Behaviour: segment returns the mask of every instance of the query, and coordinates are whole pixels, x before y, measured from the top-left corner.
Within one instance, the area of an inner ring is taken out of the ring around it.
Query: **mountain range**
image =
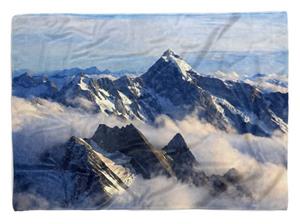
[[[236,169],[232,168],[223,175],[208,175],[201,171],[201,166],[190,150],[181,134],[176,134],[165,147],[160,149],[153,146],[139,130],[132,124],[122,127],[109,127],[101,123],[91,138],[85,139],[73,136],[65,143],[50,149],[41,155],[40,164],[30,166],[15,164],[15,178],[14,190],[15,194],[22,193],[35,195],[46,200],[50,208],[80,209],[96,209],[108,207],[114,197],[126,191],[130,190],[130,186],[137,177],[148,179],[158,176],[164,176],[183,183],[206,188],[213,197],[222,194],[228,194],[232,196],[240,195],[251,200],[252,196],[250,192],[242,183],[242,177]],[[18,200],[14,201],[14,209],[19,210],[24,209]],[[32,203],[30,209],[38,209],[40,205]]]
[[[251,189],[247,189],[243,183],[243,177],[238,170],[233,167],[221,175],[207,174],[201,168],[201,163],[196,159],[182,135],[178,133],[163,147],[157,147],[148,140],[140,130],[133,125],[136,120],[153,126],[157,118],[162,115],[167,116],[174,120],[181,120],[191,115],[196,116],[200,120],[208,123],[225,132],[234,133],[250,133],[257,136],[272,136],[274,131],[287,132],[288,116],[288,93],[280,92],[264,91],[251,83],[239,80],[225,80],[220,78],[202,75],[198,73],[178,55],[171,50],[167,50],[144,74],[140,75],[116,77],[106,73],[100,74],[96,68],[84,70],[66,70],[62,73],[49,76],[41,75],[31,75],[26,72],[13,78],[13,95],[31,100],[38,97],[59,103],[67,107],[71,107],[89,114],[101,113],[106,116],[114,116],[131,124],[123,127],[110,127],[104,124],[100,124],[92,137],[72,136],[67,142],[51,147],[41,154],[37,164],[23,164],[19,162],[14,164],[14,206],[15,210],[40,209],[41,205],[32,196],[38,197],[47,202],[48,208],[81,209],[96,209],[109,207],[115,197],[125,192],[133,194],[130,187],[138,177],[146,180],[161,176],[192,186],[206,188],[211,196],[226,195],[233,198],[238,197],[252,201]],[[19,193],[29,195],[25,204],[18,197]]]
[[[96,67],[84,70],[75,70],[72,76],[72,68],[66,72],[52,76],[32,75],[25,73],[13,79],[13,95],[27,98],[40,97],[52,100],[67,106],[79,108],[90,113],[102,113],[108,115],[113,115],[126,120],[138,120],[152,124],[159,115],[166,115],[175,120],[180,120],[192,113],[209,123],[222,130],[243,133],[250,133],[260,136],[270,136],[276,130],[287,133],[288,113],[288,93],[264,91],[253,84],[255,81],[255,77],[262,78],[259,74],[246,81],[236,80],[225,80],[220,78],[202,75],[197,72],[179,56],[171,50],[167,50],[145,73],[139,76],[129,76],[115,77],[111,75],[90,75],[94,72],[99,71]],[[273,84],[285,85],[281,81],[277,84],[273,78]]]

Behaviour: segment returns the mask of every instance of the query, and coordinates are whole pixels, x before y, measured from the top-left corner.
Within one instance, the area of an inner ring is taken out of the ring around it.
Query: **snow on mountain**
[[[162,58],[163,59],[167,62],[171,62],[176,66],[177,66],[180,71],[183,75],[183,79],[187,81],[191,81],[191,77],[187,74],[187,70],[188,71],[192,69],[190,65],[188,64],[181,58],[172,51],[172,50],[169,49],[163,53]]]
[[[230,72],[217,71],[212,75],[210,75],[210,77],[214,77],[220,79],[224,81],[228,80],[237,81],[242,81],[247,83],[258,88],[259,89],[264,92],[276,92],[287,93],[288,91],[288,76],[283,74],[264,74],[258,73],[254,75],[240,75],[234,71]]]
[[[87,208],[101,208],[110,200],[111,196],[125,190],[128,186],[102,161],[100,156],[81,138],[73,137],[63,145],[52,149],[41,158],[41,165],[32,164],[28,165],[16,164],[15,171],[15,190],[14,194],[17,195],[21,193],[25,195],[34,195],[41,200],[45,200],[49,204],[50,208],[82,208],[83,205]],[[22,210],[22,201],[14,199],[14,208],[18,210]],[[28,200],[27,208],[34,209],[37,202],[30,204]]]
[[[228,80],[224,81],[218,78],[201,76],[194,76],[196,81],[199,86],[207,91],[214,96],[218,98],[219,105],[221,105],[224,111],[226,117],[240,133],[251,133],[257,135],[270,135],[274,130],[278,129],[283,131],[280,126],[274,121],[272,111],[278,117],[287,122],[288,100],[288,93],[265,93],[256,87],[242,81],[238,81]],[[275,104],[279,107],[274,107]]]
[[[196,113],[200,119],[204,120],[223,130],[228,131],[234,130],[240,133],[249,133],[266,136],[271,135],[273,131],[278,129],[286,133],[287,124],[288,92],[271,92],[261,88],[258,80],[262,80],[270,85],[280,84],[281,88],[285,88],[286,83],[284,79],[278,80],[271,76],[259,75],[243,80],[236,79],[226,80],[225,73],[218,72],[223,78],[210,77],[198,74],[189,64],[171,50],[167,50],[142,76],[125,76],[115,79],[116,78],[80,74],[66,77],[59,81],[52,77],[46,81],[47,86],[58,86],[53,93],[44,95],[33,91],[35,87],[45,88],[43,83],[39,82],[33,85],[31,81],[26,79],[22,81],[28,85],[22,86],[16,77],[13,81],[13,95],[27,97],[28,93],[22,94],[28,87],[28,92],[38,97],[50,98],[67,106],[83,109],[90,112],[116,116],[126,120],[139,120],[149,123],[154,122],[157,116],[165,114],[174,119],[179,120],[192,113]],[[95,72],[97,68],[91,68],[84,71],[89,73]],[[236,72],[231,75],[237,77]]]
[[[220,71],[219,70],[215,72],[213,76],[214,77],[224,80],[239,80],[240,78],[240,76],[235,72],[234,71],[232,72],[224,73],[226,72]]]
[[[124,127],[109,127],[101,123],[95,133],[90,139],[84,139],[72,136],[65,144],[59,145],[46,151],[41,157],[40,164],[16,164],[14,173],[15,175],[15,195],[22,194],[33,194],[45,200],[49,203],[50,208],[65,208],[69,209],[90,208],[102,208],[108,206],[112,198],[126,191],[130,191],[130,187],[138,175],[143,178],[147,179],[162,175],[168,178],[173,178],[179,181],[197,186],[202,186],[208,189],[210,193],[214,196],[224,193],[230,188],[230,192],[234,191],[243,196],[251,199],[251,195],[239,182],[238,173],[235,169],[229,170],[224,176],[216,175],[208,176],[198,167],[199,165],[192,153],[185,142],[184,138],[179,134],[175,135],[171,140],[164,148],[160,149],[155,148],[137,128],[131,124]],[[15,209],[22,210],[22,206],[18,200],[14,200],[14,205]],[[24,209],[34,208],[37,205],[28,203]]]
[[[16,164],[15,171],[15,195],[21,192],[24,194],[33,194],[48,201],[50,208],[70,208],[74,209],[79,208],[92,209],[105,207],[112,197],[126,191],[134,180],[135,175],[127,168],[117,164],[113,161],[93,148],[86,140],[77,137],[73,137],[64,144],[48,150],[41,158],[40,165],[32,164],[28,165]],[[15,209],[19,210],[23,207],[15,200],[14,205]],[[45,175],[40,177],[37,172]],[[29,204],[26,206],[35,206]]]
[[[157,149],[151,145],[142,133],[136,128],[132,124],[122,128],[115,127],[111,128],[105,125],[101,124],[96,131],[92,139],[95,142],[102,148],[103,148],[110,152],[120,152],[130,158],[130,165],[137,173],[142,175],[145,178],[149,178],[155,175],[159,174],[172,175],[168,159],[161,150]]]
[[[245,82],[257,87],[263,91],[268,92],[276,92],[287,93],[288,91],[288,79],[287,75],[267,74],[260,74],[260,73],[253,76],[246,76],[244,79]]]
[[[226,132],[251,133],[258,136],[269,136],[278,130],[285,133],[288,131],[288,93],[283,91],[277,91],[268,90],[260,85],[259,81],[287,89],[287,80],[283,77],[271,76],[258,74],[245,80],[238,78],[236,73],[231,74],[232,78],[228,79],[225,73],[218,72],[218,77],[206,76],[198,73],[178,55],[171,50],[167,50],[142,76],[123,76],[118,78],[110,76],[109,71],[102,74],[95,66],[85,70],[79,69],[64,70],[48,77],[25,74],[13,78],[13,95],[25,98],[38,98],[31,103],[38,102],[41,97],[64,105],[90,113],[101,113],[108,116],[113,115],[127,122],[138,120],[152,125],[158,116],[165,115],[174,120],[181,120],[192,114]],[[14,174],[15,181],[14,208],[18,210],[38,207],[40,201],[49,203],[50,208],[86,208],[101,208],[109,206],[113,198],[125,192],[130,192],[130,187],[137,178],[150,179],[161,175],[189,185],[205,187],[213,197],[225,193],[252,200],[252,195],[243,185],[241,174],[234,167],[224,174],[220,175],[209,175],[202,170],[201,166],[180,133],[176,134],[164,147],[158,148],[151,144],[141,131],[132,124],[124,127],[110,127],[100,123],[92,138],[73,137],[63,144],[49,149],[41,156],[38,164],[20,164],[21,159],[16,159]],[[18,199],[19,194],[27,196],[28,204],[22,204],[22,200]],[[39,197],[37,201],[30,203],[32,195]]]

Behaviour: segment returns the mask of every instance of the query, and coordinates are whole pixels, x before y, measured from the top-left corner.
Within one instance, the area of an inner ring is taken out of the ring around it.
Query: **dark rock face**
[[[225,192],[230,188],[235,191],[237,195],[245,196],[251,198],[251,193],[240,184],[241,176],[236,169],[231,169],[223,175],[206,175],[190,150],[184,139],[180,134],[176,134],[163,149],[157,149],[150,144],[142,133],[132,124],[121,128],[116,127],[111,128],[101,123],[91,139],[84,139],[73,137],[64,144],[53,148],[41,155],[40,164],[31,165],[15,164],[14,177],[15,181],[14,188],[14,206],[15,210],[42,209],[41,201],[48,202],[45,208],[86,209],[96,209],[108,206],[113,196],[127,190],[136,173],[146,179],[161,175],[171,178],[175,178],[184,183],[208,188],[211,195],[216,196]],[[26,196],[26,204],[22,203],[20,196]]]
[[[197,165],[197,162],[184,140],[182,136],[178,133],[173,138],[162,150],[166,152],[167,155],[171,158],[172,162],[172,167],[177,176],[180,177],[193,170],[194,165]]]
[[[181,134],[177,133],[166,146],[162,149],[170,159],[173,172],[174,172],[177,179],[185,183],[193,184],[197,186],[203,186],[207,184],[209,177],[203,172],[194,168],[199,165],[199,164],[190,150]]]
[[[146,73],[141,76],[141,78],[146,86],[154,90],[154,92],[163,97],[170,99],[175,106],[180,105],[184,105],[184,104],[188,105],[192,104],[199,99],[200,95],[195,86],[183,79],[183,75],[179,68],[176,66],[172,60],[169,60],[170,55],[164,53],[163,57],[160,58]],[[174,58],[180,58],[177,55],[171,54]],[[164,55],[167,55],[165,60]]]
[[[137,173],[142,175],[145,178],[149,178],[154,175],[160,174],[167,174],[163,164],[168,164],[168,161],[160,150],[154,148],[147,140],[140,131],[133,126],[134,125],[129,125],[125,127],[119,128],[118,127],[110,128],[107,125],[100,124],[92,139],[94,141],[101,147],[109,151],[118,151],[122,153],[131,158],[131,164]]]
[[[218,195],[222,193],[227,191],[228,187],[234,187],[238,194],[242,196],[251,197],[251,193],[242,186],[238,184],[242,178],[236,169],[233,168],[229,170],[223,175],[214,175],[208,176],[201,170],[201,166],[196,159],[188,147],[183,137],[178,133],[172,139],[162,150],[166,152],[166,153],[171,159],[172,168],[178,180],[183,182],[192,184],[196,186],[208,186],[209,190],[212,195]]]
[[[145,178],[150,178],[157,175],[165,175],[168,177],[173,176],[179,181],[197,186],[203,186],[208,188],[212,195],[218,195],[227,191],[228,187],[232,187],[242,196],[251,197],[251,193],[249,191],[239,184],[242,177],[235,168],[231,169],[223,175],[215,175],[207,176],[201,169],[201,164],[199,164],[187,145],[181,134],[176,134],[165,147],[160,150],[153,151],[153,147],[136,127],[131,124],[125,127],[119,128],[117,127],[111,128],[101,123],[94,135],[91,139],[95,142],[102,148],[110,152],[118,151],[131,158],[130,162],[133,169],[137,174],[141,174]]]
[[[264,96],[266,103],[270,109],[272,111],[285,122],[288,123],[288,93],[272,92],[274,93],[266,93]]]

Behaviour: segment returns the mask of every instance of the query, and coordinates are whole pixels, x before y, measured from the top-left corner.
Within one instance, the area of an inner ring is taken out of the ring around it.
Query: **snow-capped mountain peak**
[[[166,82],[171,86],[175,84],[175,83],[180,84],[180,83],[188,81],[188,82],[192,81],[192,77],[191,77],[190,73],[192,70],[191,66],[186,62],[178,55],[172,51],[173,50],[167,49],[162,55],[148,70],[148,71],[141,76],[141,77],[144,81],[146,84],[155,85],[161,85],[158,83]]]
[[[288,94],[279,92],[268,92],[262,91],[253,84],[251,78],[247,81],[239,80],[227,80],[198,74],[180,56],[168,48],[162,55],[144,74],[138,77],[128,77],[124,76],[117,79],[111,79],[103,77],[95,78],[82,73],[72,76],[57,87],[57,80],[35,76],[31,77],[27,74],[13,79],[13,95],[26,98],[35,97],[49,98],[65,105],[80,108],[87,111],[117,116],[122,119],[127,120],[137,119],[151,124],[161,114],[168,115],[173,119],[180,120],[189,114],[193,113],[224,131],[236,130],[240,133],[252,133],[256,135],[271,135],[274,130],[279,129],[285,132],[288,118]],[[259,74],[259,78],[266,76]],[[228,77],[222,73],[223,76]]]
[[[166,62],[170,62],[174,64],[182,74],[184,80],[191,81],[191,77],[186,73],[192,69],[192,68],[189,64],[182,59],[179,55],[175,54],[172,50],[168,49],[163,54],[161,58]]]
[[[173,50],[169,49],[168,49],[163,53],[162,57],[171,57],[172,56],[179,57],[179,56],[175,54]]]

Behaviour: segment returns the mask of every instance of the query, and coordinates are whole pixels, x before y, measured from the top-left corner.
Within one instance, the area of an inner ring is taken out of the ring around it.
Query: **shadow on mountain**
[[[106,208],[111,202],[113,197],[117,197],[126,191],[130,192],[130,186],[138,176],[148,180],[159,176],[164,176],[192,186],[207,188],[212,198],[224,194],[230,189],[232,195],[252,199],[251,193],[243,185],[243,178],[236,169],[232,168],[223,175],[206,175],[190,150],[181,134],[176,134],[166,146],[161,149],[154,147],[138,129],[132,124],[120,128],[116,127],[111,128],[101,123],[92,138],[84,139],[73,136],[66,143],[47,150],[41,157],[38,165],[15,164],[14,177],[14,210],[43,209],[46,203],[48,209],[97,209]]]

